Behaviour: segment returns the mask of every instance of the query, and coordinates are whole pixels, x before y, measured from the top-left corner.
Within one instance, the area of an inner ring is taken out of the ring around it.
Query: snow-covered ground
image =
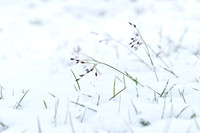
[[[17,0],[0,0],[0,133],[97,133],[193,133],[200,132],[200,55],[200,29],[199,25],[200,21],[200,2],[197,0]],[[131,38],[136,38],[143,44],[136,50],[129,45]],[[74,73],[77,78],[86,73],[86,69],[92,69],[93,65],[95,69],[84,76],[77,83],[73,74]],[[99,62],[92,62],[90,56]],[[78,62],[69,58],[80,59]],[[87,63],[88,60],[97,65]],[[136,27],[130,25],[129,22],[136,25]],[[140,82],[137,85],[133,80]],[[137,29],[140,32],[138,37]],[[144,40],[141,39],[141,34]],[[151,59],[154,65],[152,66]]]

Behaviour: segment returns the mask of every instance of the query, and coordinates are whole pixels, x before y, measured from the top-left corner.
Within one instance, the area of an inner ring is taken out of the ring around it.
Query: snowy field
[[[200,132],[200,66],[200,1],[198,0],[16,0],[0,0],[0,133],[195,133]]]

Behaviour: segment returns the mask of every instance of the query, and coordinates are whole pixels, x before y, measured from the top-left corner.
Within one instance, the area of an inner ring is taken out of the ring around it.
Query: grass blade
[[[135,111],[135,112],[137,116],[139,114],[137,109],[135,105],[133,103],[131,99],[131,103]]]
[[[3,99],[3,89],[4,89],[0,84],[0,99]]]
[[[169,81],[169,78],[166,83],[165,87],[160,96],[161,97],[162,97],[168,85]]]
[[[47,108],[47,104],[44,99],[43,101],[45,108],[46,110]]]
[[[18,105],[14,108],[17,109],[19,109],[17,108],[22,105],[21,104],[22,101],[29,91],[30,90],[27,90],[22,97],[17,104]]]
[[[117,96],[119,94],[127,88],[124,88],[121,90],[109,99],[110,100],[111,100]]]
[[[77,102],[71,101],[71,103],[73,103],[82,107],[86,107],[86,106]],[[96,112],[98,111],[89,107],[87,107],[88,109],[93,111]]]
[[[81,90],[80,87],[78,80],[75,75],[72,69],[71,71],[74,77],[78,87],[79,91]]]
[[[116,80],[116,76],[114,80],[113,91],[113,96],[115,96],[115,92],[116,88],[115,89]]]
[[[179,118],[182,113],[189,107],[190,107],[190,105],[185,107],[184,107],[176,117],[177,118]]]
[[[75,131],[72,119],[71,113],[69,111],[69,118],[72,131],[72,133],[75,133]]]
[[[38,124],[38,133],[42,133],[40,121],[38,116],[37,122]]]

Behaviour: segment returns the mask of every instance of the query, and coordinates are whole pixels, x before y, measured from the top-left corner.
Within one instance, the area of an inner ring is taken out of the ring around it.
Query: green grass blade
[[[81,90],[78,80],[75,75],[72,69],[71,71],[74,77],[78,87],[79,91]]]
[[[110,100],[111,100],[117,96],[119,94],[127,88],[124,88],[121,90],[109,99]]]
[[[21,104],[22,101],[29,91],[30,90],[27,90],[22,97],[17,104],[17,105],[15,109],[19,109],[17,108],[22,105]]]
[[[182,113],[189,107],[190,107],[190,105],[185,107],[184,107],[176,117],[177,118],[179,118]]]

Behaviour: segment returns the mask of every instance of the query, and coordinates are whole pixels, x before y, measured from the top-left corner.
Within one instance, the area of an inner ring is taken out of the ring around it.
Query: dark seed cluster
[[[81,78],[77,78],[76,81],[78,81],[83,77],[89,73],[95,70],[96,70],[95,75],[97,78],[98,74],[96,68],[97,64],[93,64],[93,67],[89,69],[85,69],[85,73],[84,74],[80,74],[79,77]],[[76,64],[80,63],[83,64],[88,63],[86,61],[78,60],[80,59],[70,58],[70,60],[76,61]]]
[[[134,50],[137,50],[143,43],[143,42],[138,32],[136,32],[134,35],[135,36],[131,38],[131,42],[128,44],[132,47],[130,48],[134,48]],[[136,29],[136,31],[137,31],[136,26],[136,25],[131,23],[131,22],[128,23]]]

